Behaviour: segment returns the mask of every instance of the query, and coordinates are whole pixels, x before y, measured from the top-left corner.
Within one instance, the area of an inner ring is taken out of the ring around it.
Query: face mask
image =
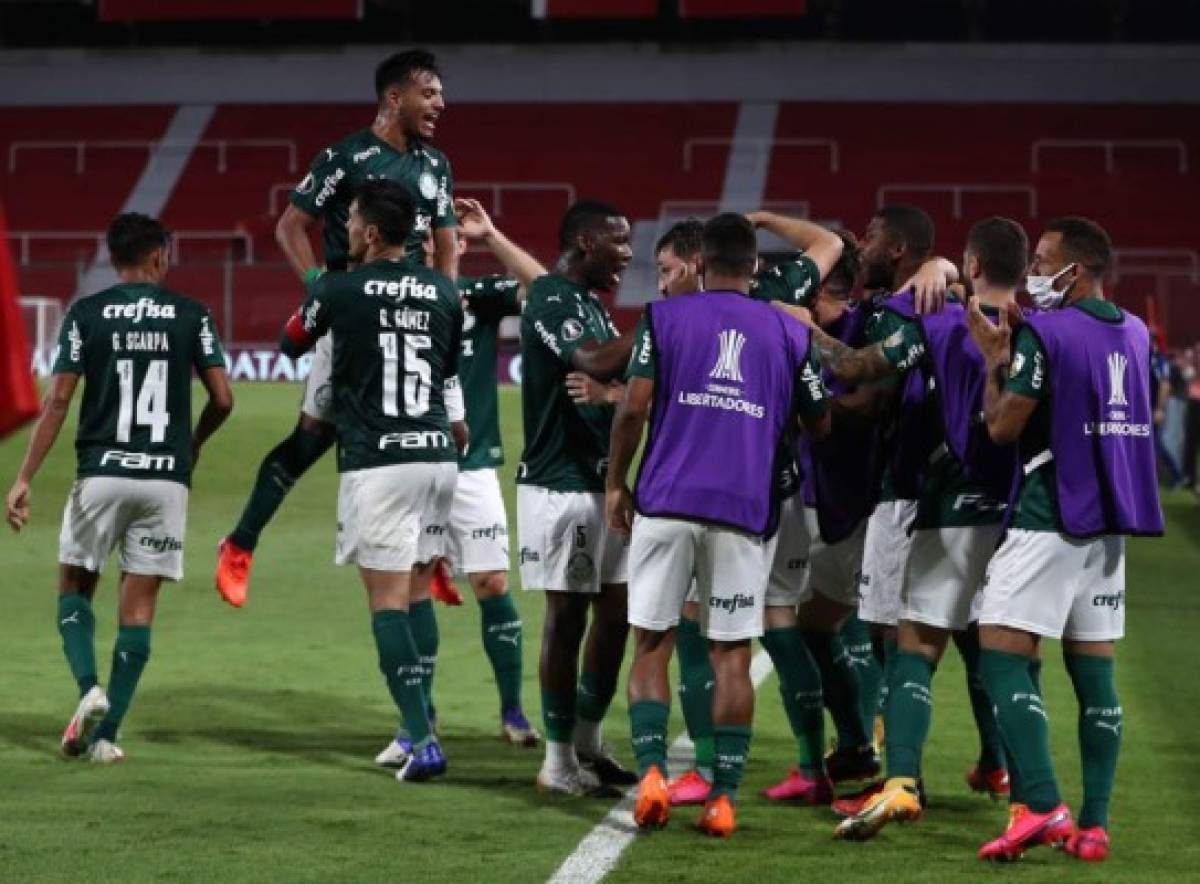
[[[1053,276],[1026,275],[1026,289],[1036,306],[1040,310],[1048,310],[1058,308],[1064,299],[1070,286],[1062,291],[1055,290],[1053,285],[1056,280],[1074,267],[1074,263],[1068,265]]]

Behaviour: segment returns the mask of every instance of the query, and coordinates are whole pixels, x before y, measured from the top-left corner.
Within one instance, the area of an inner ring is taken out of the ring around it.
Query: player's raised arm
[[[781,215],[761,210],[747,214],[747,218],[756,227],[767,230],[789,243],[815,263],[822,279],[827,276],[841,256],[844,246],[842,239],[833,231],[805,219]]]
[[[481,241],[505,267],[508,272],[520,282],[519,297],[523,298],[533,280],[546,274],[547,270],[537,259],[509,239],[496,227],[488,214],[477,200],[463,198],[454,200],[455,209],[459,219],[459,230],[468,239]]]
[[[7,521],[14,531],[20,531],[28,520],[30,509],[30,485],[56,440],[70,408],[70,404],[79,380],[79,375],[69,371],[55,374],[31,436],[25,457],[6,499],[6,513]]]
[[[321,267],[314,254],[308,232],[316,222],[317,218],[289,203],[278,220],[275,231],[276,240],[288,261],[299,277],[308,284],[320,274]]]

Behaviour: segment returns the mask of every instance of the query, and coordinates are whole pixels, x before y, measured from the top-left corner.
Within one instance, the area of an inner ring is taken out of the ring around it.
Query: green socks
[[[667,776],[667,733],[669,714],[669,704],[648,700],[632,703],[629,708],[632,747],[638,765],[639,775],[644,776],[652,766],[657,765],[662,775]]]
[[[77,592],[58,596],[57,612],[58,630],[62,639],[63,648],[70,670],[78,685],[81,697],[98,683],[94,644],[95,618],[89,601]]]
[[[1030,657],[987,649],[980,651],[980,677],[996,711],[997,720],[1011,764],[1019,773],[1020,801],[1036,812],[1047,813],[1060,804],[1061,800],[1050,754],[1047,716],[1030,671]]]
[[[576,695],[574,691],[557,692],[543,690],[541,694],[543,721],[547,742],[572,744],[574,735],[576,716]]]
[[[778,675],[779,689],[784,708],[798,745],[798,767],[806,776],[815,777],[824,775],[824,714],[820,673],[798,629],[794,627],[766,630],[761,640],[770,657]]]
[[[1082,766],[1083,802],[1078,819],[1079,828],[1108,827],[1108,811],[1120,747],[1123,715],[1115,687],[1113,658],[1070,654],[1063,654],[1079,705],[1078,734]]]
[[[386,680],[388,688],[402,716],[406,733],[417,745],[429,739],[431,731],[427,710],[427,701],[423,687],[423,670],[410,627],[410,614],[399,609],[385,609],[372,613],[372,630],[376,644],[380,669]]]
[[[432,600],[428,599],[410,604],[408,615],[412,638],[420,658],[420,663],[422,670],[422,686],[428,705],[428,715],[430,719],[434,718],[435,712],[432,695],[432,686],[439,648],[440,638]]]
[[[712,781],[715,761],[715,751],[713,733],[712,705],[715,680],[708,651],[708,642],[701,633],[697,620],[681,618],[676,632],[676,649],[680,670],[679,697],[687,731],[694,745],[696,768],[707,780]]]
[[[499,596],[487,598],[480,601],[482,639],[485,652],[491,664],[499,693],[501,712],[521,707],[522,651],[522,622],[510,593]]]
[[[869,734],[873,734],[875,720],[880,710],[880,696],[884,675],[882,667],[874,652],[868,626],[853,613],[845,622],[840,630],[842,642],[851,658],[859,682],[859,693],[860,715]]]
[[[289,436],[267,454],[260,466],[250,497],[231,537],[234,544],[243,549],[254,551],[261,532],[274,515],[298,478],[323,456],[335,442],[332,435],[313,433],[298,425]]]
[[[616,691],[618,674],[616,673],[602,675],[598,673],[583,671],[580,676],[577,698],[577,710],[579,719],[590,722],[602,722]]]
[[[992,771],[1005,768],[1005,759],[1002,741],[991,702],[979,676],[979,658],[980,650],[977,627],[953,634],[954,642],[962,658],[966,672],[967,690],[980,742],[979,768],[984,771]],[[1040,687],[1035,683],[1035,691],[1040,694]]]
[[[109,710],[94,732],[93,740],[104,739],[115,742],[118,729],[129,707],[150,653],[150,626],[129,626],[121,625],[119,629],[113,652],[111,673],[107,691]]]
[[[862,719],[859,701],[858,680],[851,661],[837,633],[800,630],[819,670],[823,687],[824,702],[828,707],[837,731],[837,746],[839,750],[858,749],[871,743],[871,737]]]
[[[750,744],[751,730],[750,726],[728,725],[715,725],[714,732],[715,756],[716,760],[713,785],[710,801],[725,794],[731,802],[736,802],[737,792],[741,782]]]
[[[929,732],[932,715],[932,697],[930,689],[934,667],[926,657],[917,652],[899,651],[895,655],[891,670],[888,703],[885,712],[885,740],[888,777],[909,777],[915,779],[920,777],[922,752]]]

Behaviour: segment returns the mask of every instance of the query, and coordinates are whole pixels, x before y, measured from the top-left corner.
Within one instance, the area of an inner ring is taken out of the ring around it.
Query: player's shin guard
[[[1020,801],[1036,813],[1048,813],[1060,804],[1061,800],[1050,754],[1047,714],[1030,673],[1030,657],[984,648],[980,654],[980,674],[986,690],[996,710],[997,719],[1012,766],[1020,772]]]
[[[510,593],[498,596],[485,598],[480,601],[482,639],[486,654],[492,667],[500,698],[501,711],[505,711],[521,707],[521,686],[523,659],[522,654],[523,638],[522,621]]]
[[[1083,801],[1078,819],[1080,829],[1096,827],[1108,828],[1108,810],[1120,748],[1123,714],[1115,687],[1113,658],[1073,654],[1064,654],[1065,663],[1073,685],[1079,706],[1078,731],[1082,767]]]
[[[820,673],[798,629],[794,627],[766,630],[761,640],[777,672],[782,703],[798,745],[800,771],[810,777],[824,776],[824,714]]]
[[[95,619],[90,602],[82,595],[75,593],[59,595],[57,609],[58,630],[63,644],[63,650],[72,674],[78,685],[81,697],[98,683],[94,643]]]
[[[113,649],[112,670],[107,688],[110,709],[93,733],[93,742],[103,739],[116,743],[118,729],[129,708],[139,680],[150,655],[150,626],[129,626],[121,625]]]
[[[707,641],[701,633],[698,621],[681,617],[676,636],[676,647],[680,670],[679,697],[687,731],[694,744],[697,769],[711,782],[715,765],[712,708],[715,679],[710,660]]]
[[[249,499],[235,529],[229,537],[236,546],[251,552],[255,549],[261,533],[272,518],[297,480],[333,446],[334,438],[332,434],[311,432],[298,425],[289,436],[267,454],[261,464]]]
[[[885,738],[888,778],[907,777],[915,780],[921,776],[921,760],[924,745],[928,736],[932,714],[931,682],[934,669],[933,664],[922,654],[900,650],[896,655],[891,672],[892,681],[889,687],[889,700],[885,713]]]
[[[1001,769],[1006,766],[1002,741],[993,708],[979,674],[979,658],[980,652],[977,627],[973,626],[967,630],[953,633],[953,637],[964,664],[968,694],[980,742],[979,769],[985,772]]]
[[[747,760],[751,737],[751,730],[750,726],[734,725],[715,725],[714,732],[715,758],[716,762],[713,788],[709,801],[714,800],[724,794],[731,802],[736,801],[737,791],[741,783],[745,764]]]
[[[824,632],[812,630],[802,630],[802,634],[821,675],[825,703],[828,707],[837,731],[838,750],[858,749],[871,743],[870,733],[862,718],[859,702],[858,680],[851,661],[837,633]]]
[[[869,733],[873,730],[875,719],[880,710],[880,695],[884,678],[883,667],[874,652],[871,638],[867,625],[853,613],[841,627],[841,639],[854,664],[859,684],[859,694],[860,714]]]
[[[409,613],[396,609],[385,609],[372,613],[372,629],[377,649],[380,672],[384,675],[389,690],[401,714],[405,728],[414,745],[418,745],[429,738],[431,730],[428,719],[427,702],[422,683],[422,664],[411,632]]]
[[[422,670],[422,687],[428,706],[428,715],[431,719],[435,716],[432,689],[440,643],[440,636],[432,599],[427,599],[409,605],[409,624],[413,640],[420,658],[420,663]]]
[[[645,700],[632,703],[629,708],[632,747],[638,766],[639,777],[644,777],[652,766],[657,766],[662,775],[667,776],[667,733],[670,708],[668,704],[656,701]]]

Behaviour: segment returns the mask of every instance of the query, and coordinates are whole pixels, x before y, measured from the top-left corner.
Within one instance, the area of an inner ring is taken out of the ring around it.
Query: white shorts
[[[901,611],[901,597],[905,570],[912,539],[907,530],[915,517],[918,502],[910,500],[895,500],[878,503],[867,522],[860,590],[859,616],[863,621],[895,627]]]
[[[335,561],[339,565],[353,564],[374,570],[404,572],[444,554],[449,517],[457,475],[455,463],[404,463],[341,473],[338,500],[338,526]]]
[[[804,516],[803,495],[798,493],[782,502],[779,528],[772,542],[771,569],[766,592],[765,605],[769,607],[796,607],[801,599],[808,567],[811,539],[809,526]]]
[[[495,469],[479,469],[459,472],[450,515],[447,555],[459,575],[495,571],[507,572],[509,565],[509,540],[505,507],[500,485]]]
[[[95,476],[78,479],[72,486],[64,511],[59,544],[59,562],[99,573],[112,551],[119,548],[120,567],[123,572],[139,575],[158,576],[177,582],[183,575],[183,552],[188,496],[188,486],[174,481]]]
[[[528,590],[564,591],[597,594],[602,584],[624,584],[628,578],[627,561],[629,545],[625,538],[608,530],[604,514],[604,495],[600,493],[552,491],[538,486],[518,485],[517,492],[520,572],[523,587]]]
[[[760,637],[763,632],[763,606],[768,575],[770,544],[753,535],[679,519],[637,516],[634,522],[631,542],[628,619],[632,626],[662,632],[677,625],[684,601],[694,578],[702,633],[708,638],[721,641],[734,641]]]
[[[961,527],[945,527],[914,532],[905,575],[900,619],[955,631],[966,629],[973,618],[974,603],[980,594],[988,566],[1001,532],[1001,525]]]
[[[1058,533],[1010,529],[1002,545],[994,554],[989,565],[978,618],[980,625],[1003,625],[1049,638],[1082,641],[1112,641],[1123,637],[1125,614],[1125,537],[1114,534],[1081,541]]]
[[[301,409],[302,413],[312,418],[329,423],[334,423],[333,405],[332,366],[332,333],[328,332],[315,343],[309,373],[306,379]]]
[[[807,602],[816,593],[841,604],[857,608],[867,519],[862,520],[848,537],[834,544],[828,544],[820,536],[817,510],[812,507],[804,507],[804,519],[811,541],[809,551],[808,566],[799,602]]]

